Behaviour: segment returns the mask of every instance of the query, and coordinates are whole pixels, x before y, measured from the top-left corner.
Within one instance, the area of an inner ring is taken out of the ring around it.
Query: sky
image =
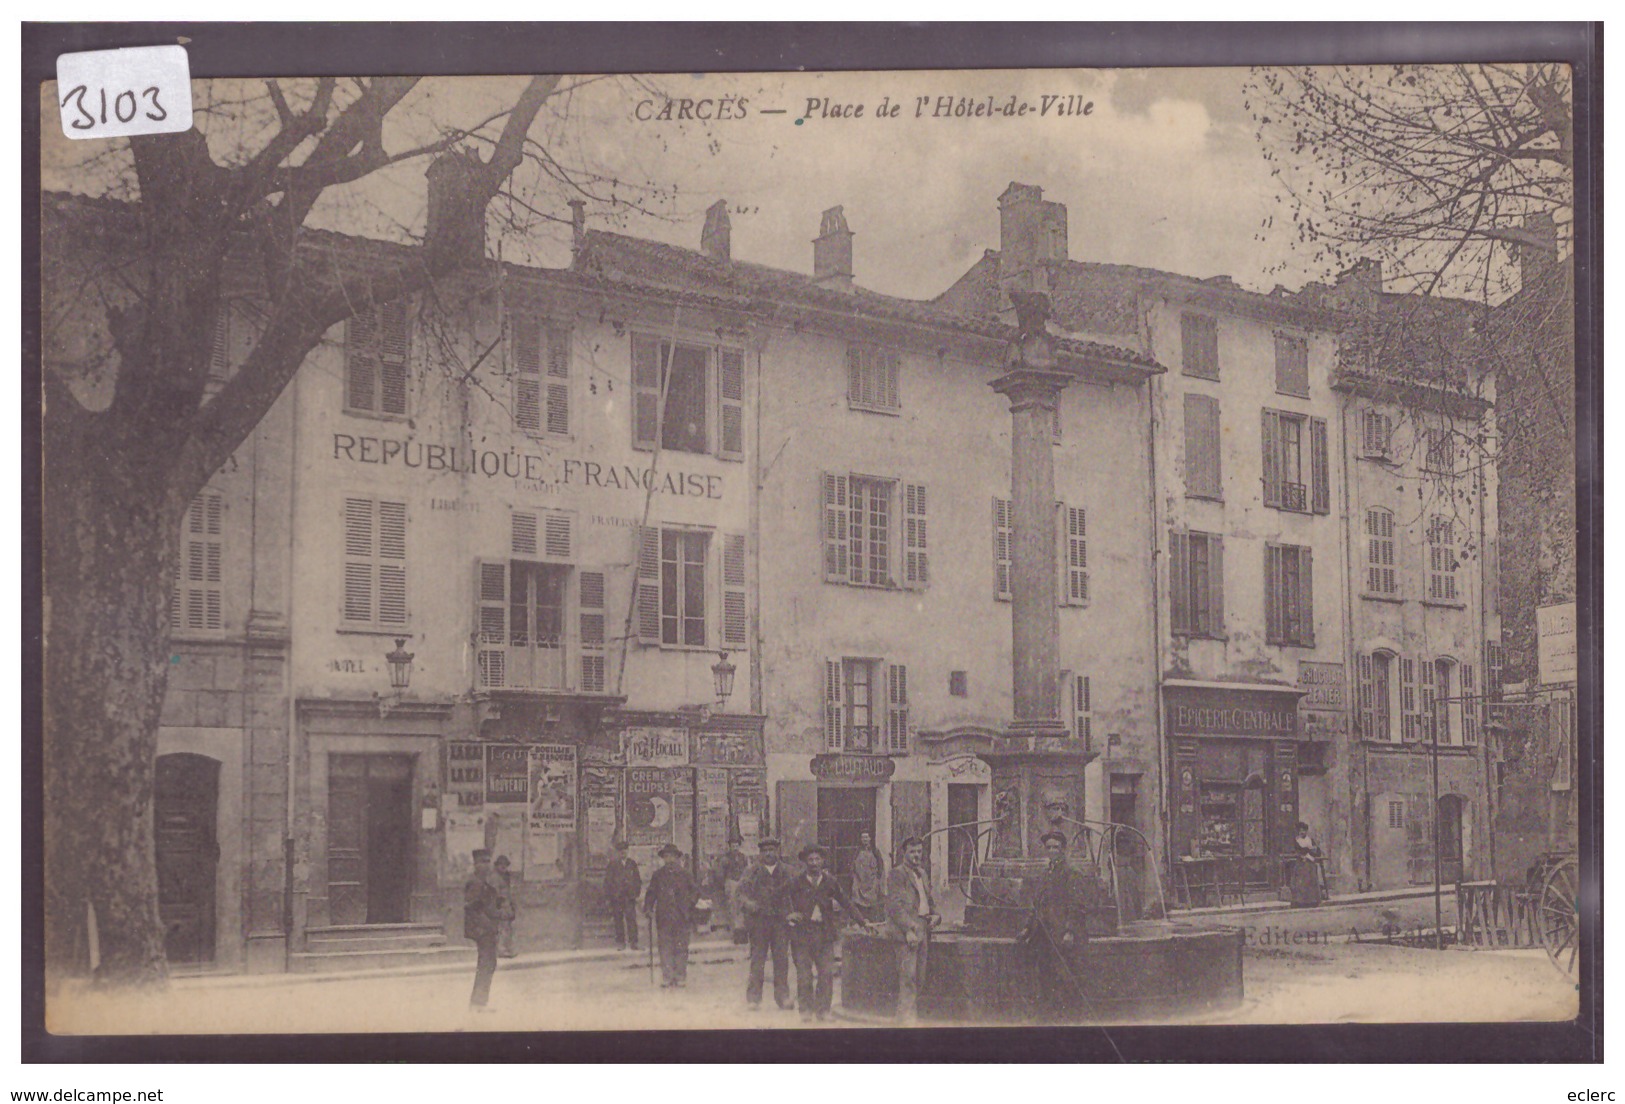
[[[822,210],[840,204],[853,231],[856,282],[877,291],[914,298],[937,296],[998,241],[997,196],[1013,181],[1037,185],[1069,209],[1070,254],[1074,260],[1142,265],[1200,277],[1224,274],[1257,291],[1326,277],[1291,253],[1292,228],[1260,152],[1244,104],[1245,69],[1159,69],[662,75],[648,78],[567,78],[530,134],[566,170],[591,170],[589,224],[697,249],[706,208],[721,197],[730,203],[734,258],[808,272]],[[431,140],[439,125],[470,125],[510,105],[524,78],[428,78],[398,109],[384,140],[393,151]],[[313,221],[335,229],[392,237],[422,229],[422,160],[368,178],[323,202]],[[531,165],[515,174],[515,203],[496,202],[523,230],[500,236],[505,260],[558,265],[568,262],[568,196]],[[87,169],[88,142],[68,142],[47,126],[43,158],[45,187],[95,192],[109,169],[106,158]],[[254,123],[236,110],[199,119],[219,160],[256,138]],[[263,94],[261,84],[194,81],[194,99],[201,104]],[[960,103],[1028,106],[1025,116],[957,116],[952,111]],[[295,105],[304,89],[289,83]]]

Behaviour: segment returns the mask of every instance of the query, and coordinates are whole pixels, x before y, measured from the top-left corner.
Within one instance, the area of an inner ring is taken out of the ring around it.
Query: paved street
[[[50,1027],[59,1033],[414,1031],[737,1028],[801,1027],[798,1014],[766,1008],[753,1014],[743,1007],[745,950],[729,946],[695,954],[686,990],[662,990],[651,984],[645,956],[498,971],[489,1014],[473,1015],[465,1008],[471,975],[379,976],[251,984],[185,982],[155,1001],[81,1000],[52,1009]],[[1398,946],[1291,940],[1291,933],[1317,930],[1271,917],[1255,925],[1245,959],[1246,999],[1241,1007],[1200,1023],[1467,1021],[1569,1018],[1576,1010],[1577,995],[1539,951],[1420,950]],[[863,1026],[837,1019],[832,1026]]]

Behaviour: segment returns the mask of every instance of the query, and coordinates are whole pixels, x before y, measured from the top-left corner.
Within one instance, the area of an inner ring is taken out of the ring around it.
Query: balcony
[[[479,647],[478,669],[480,689],[562,690],[571,689],[567,673],[566,654],[562,639],[556,637],[492,644],[482,638]]]
[[[1303,512],[1307,511],[1307,486],[1300,483],[1282,482],[1281,487],[1281,508],[1285,510]]]

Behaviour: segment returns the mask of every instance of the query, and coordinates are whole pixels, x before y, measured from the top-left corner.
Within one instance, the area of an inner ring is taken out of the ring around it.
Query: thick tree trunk
[[[46,968],[51,983],[92,972],[91,947],[98,951],[94,979],[121,985],[163,985],[167,975],[158,905],[152,803],[158,721],[167,679],[168,608],[179,516],[161,473],[132,464],[85,434],[74,448],[47,454],[45,509],[46,622],[44,735]]]

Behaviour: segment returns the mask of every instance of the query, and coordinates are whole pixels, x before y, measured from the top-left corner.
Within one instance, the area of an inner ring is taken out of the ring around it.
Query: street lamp
[[[729,652],[721,651],[717,662],[711,666],[713,676],[717,707],[722,709],[732,693],[736,671],[735,665],[729,662]]]
[[[391,688],[397,691],[404,691],[409,685],[415,654],[405,651],[406,638],[396,638],[394,649],[384,655],[389,667]]]

